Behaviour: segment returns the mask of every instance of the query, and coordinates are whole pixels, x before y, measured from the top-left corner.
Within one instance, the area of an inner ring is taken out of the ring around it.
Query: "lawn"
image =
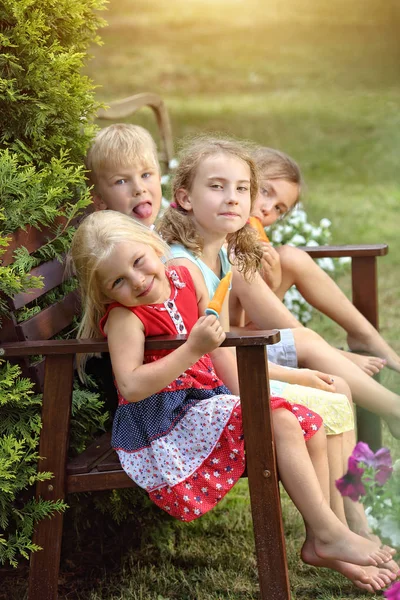
[[[399,294],[400,238],[398,234],[400,125],[400,39],[398,32],[400,9],[395,0],[354,0],[350,3],[343,0],[186,0],[110,0],[105,17],[109,24],[101,33],[105,45],[91,49],[94,56],[86,71],[98,86],[97,96],[105,102],[148,90],[162,95],[170,112],[176,146],[183,137],[197,132],[216,131],[283,149],[299,160],[307,183],[306,208],[312,222],[328,216],[332,222],[334,243],[388,242],[391,254],[379,261],[379,286],[381,331],[400,353],[400,317]],[[98,570],[90,581],[90,573],[64,598],[82,600],[248,600],[257,598],[256,568],[246,481],[242,481],[214,512],[189,525],[166,523],[157,530],[149,530],[140,551],[126,549],[108,570]],[[284,496],[284,518],[293,600],[368,598],[340,576],[303,565],[297,556],[304,533],[300,518]],[[317,315],[310,324],[334,344],[344,344],[344,332]],[[150,113],[144,110],[136,120],[158,135]],[[400,376],[389,373],[382,376],[385,384],[400,392]],[[396,456],[400,456],[400,444],[384,436]],[[344,289],[349,290],[348,273],[339,281]]]

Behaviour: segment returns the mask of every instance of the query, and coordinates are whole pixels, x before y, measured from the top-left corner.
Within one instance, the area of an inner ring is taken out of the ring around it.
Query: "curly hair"
[[[199,136],[190,140],[183,148],[173,182],[174,205],[167,209],[159,223],[157,229],[164,240],[169,244],[177,243],[182,245],[195,254],[200,257],[203,250],[203,239],[198,232],[191,214],[182,208],[177,201],[177,191],[183,188],[190,192],[199,165],[207,158],[219,154],[225,154],[238,158],[248,165],[250,173],[250,196],[252,208],[258,192],[258,180],[256,167],[251,155],[254,148],[249,142],[238,141],[231,139],[203,136]],[[243,273],[244,277],[248,279],[260,268],[262,252],[257,233],[247,224],[236,232],[227,235],[229,261]]]

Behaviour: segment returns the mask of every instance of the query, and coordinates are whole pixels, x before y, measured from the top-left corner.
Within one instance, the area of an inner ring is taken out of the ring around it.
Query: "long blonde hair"
[[[108,258],[119,243],[129,241],[138,242],[151,246],[159,256],[170,257],[169,247],[156,233],[128,216],[115,211],[108,210],[95,212],[84,219],[74,234],[67,262],[69,270],[73,272],[78,278],[82,303],[82,317],[76,338],[93,338],[101,336],[99,323],[106,310],[106,306],[109,302],[102,291],[98,275],[98,270],[103,261]],[[82,378],[87,355],[79,355],[77,359],[79,374]]]
[[[238,158],[248,165],[250,173],[250,195],[252,208],[258,192],[258,182],[256,166],[251,156],[253,147],[249,143],[235,140],[204,136],[194,138],[183,148],[173,182],[174,207],[170,207],[165,211],[157,228],[164,240],[169,244],[177,243],[183,245],[197,256],[201,256],[203,249],[203,240],[197,230],[190,213],[184,210],[177,201],[177,191],[182,188],[190,192],[199,166],[208,157],[219,154],[229,155]],[[248,278],[259,268],[263,251],[258,241],[258,235],[247,223],[243,228],[227,236],[229,261],[233,256],[235,266]]]

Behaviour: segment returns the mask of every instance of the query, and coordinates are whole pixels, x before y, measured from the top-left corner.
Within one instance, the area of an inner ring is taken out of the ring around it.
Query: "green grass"
[[[390,254],[379,261],[379,287],[381,330],[400,353],[399,267],[400,263],[399,211],[400,87],[400,41],[397,28],[400,11],[396,0],[331,0],[184,0],[111,0],[106,17],[110,25],[102,31],[104,46],[93,48],[94,57],[86,71],[98,86],[98,98],[104,102],[147,90],[163,95],[171,115],[175,141],[195,132],[218,131],[286,150],[300,162],[307,184],[306,205],[310,220],[329,217],[333,224],[333,243],[389,242]],[[140,550],[126,550],[113,567],[86,574],[61,597],[79,600],[249,600],[257,597],[257,581],[252,530],[246,481],[242,481],[212,513],[189,525],[167,524],[147,533]],[[340,575],[304,566],[297,556],[305,533],[299,516],[285,496],[283,502],[292,595],[295,600],[325,600],[375,598],[359,592]],[[311,325],[333,343],[344,343],[344,333],[322,317],[316,316]],[[151,113],[145,110],[134,120],[149,128],[157,139],[157,132]],[[382,379],[390,388],[400,391],[400,377],[388,372]],[[385,434],[385,440],[399,458],[400,445]],[[21,599],[21,591],[15,586],[8,600]],[[339,283],[349,292],[348,274]],[[80,562],[79,556],[67,560]]]

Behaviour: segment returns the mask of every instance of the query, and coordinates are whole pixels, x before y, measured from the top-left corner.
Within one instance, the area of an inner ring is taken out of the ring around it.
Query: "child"
[[[195,287],[189,271],[184,268],[167,269],[163,260],[169,249],[152,231],[124,215],[111,211],[92,214],[83,221],[75,234],[71,248],[71,257],[82,290],[83,316],[78,337],[96,337],[101,333],[107,337],[120,403],[114,421],[112,442],[128,475],[147,491],[156,504],[180,520],[190,521],[205,513],[221,500],[242,474],[245,465],[240,403],[238,398],[232,395],[219,378],[208,355],[227,354],[226,349],[219,347],[225,337],[221,323],[213,316],[202,317],[208,298],[207,292]],[[301,553],[306,560],[351,572],[358,585],[372,592],[391,582],[394,574],[387,569],[376,569],[380,574],[372,577],[355,565],[379,565],[390,559],[393,551],[386,547],[380,549],[378,545],[349,531],[331,511],[325,499],[306,449],[305,439],[320,456],[324,446],[324,435],[319,416],[300,406],[292,406],[283,399],[275,398],[272,402],[278,461],[281,479],[303,516],[306,526],[306,539]],[[179,349],[169,352],[144,351],[145,336],[187,333],[187,340]],[[84,360],[80,359],[79,368],[82,375]],[[296,415],[304,416],[302,425]]]
[[[93,142],[87,154],[85,162],[88,170],[89,180],[92,185],[92,196],[94,204],[97,210],[106,209],[114,210],[132,217],[148,227],[153,224],[159,212],[161,204],[161,177],[155,142],[147,130],[139,126],[124,124],[115,124],[100,130]]]
[[[349,354],[349,358],[371,375],[379,371],[386,364],[392,369],[400,371],[400,357],[383,339],[379,333],[355,307],[335,283],[308,254],[294,247],[286,245],[275,248],[270,244],[264,242],[263,277],[266,282],[281,300],[293,284],[310,304],[334,320],[346,331],[349,348],[356,351],[366,351],[379,357],[362,357],[356,354]],[[267,147],[260,147],[252,154],[260,173],[260,188],[252,214],[259,218],[264,227],[268,227],[292,211],[299,201],[302,185],[302,177],[298,166],[292,158],[282,152]]]

